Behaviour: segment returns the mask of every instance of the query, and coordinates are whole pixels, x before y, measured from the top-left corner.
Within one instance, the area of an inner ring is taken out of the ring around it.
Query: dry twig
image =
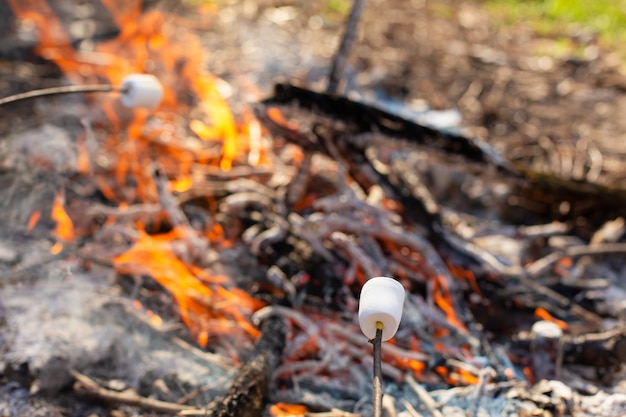
[[[162,413],[171,414],[175,414],[184,411],[197,411],[200,415],[206,411],[195,407],[162,401],[140,396],[133,391],[126,391],[120,392],[107,389],[101,386],[94,380],[76,371],[70,371],[72,375],[76,380],[74,387],[74,391],[81,395],[85,395],[97,398],[106,402],[141,407],[139,408],[147,409]]]

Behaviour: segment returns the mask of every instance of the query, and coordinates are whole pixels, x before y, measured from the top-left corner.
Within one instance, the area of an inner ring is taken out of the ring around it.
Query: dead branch
[[[267,392],[267,387],[273,372],[280,360],[285,343],[287,325],[280,317],[270,317],[263,324],[261,336],[256,345],[252,356],[239,370],[228,392],[222,397],[209,404],[204,415],[208,417],[255,417],[261,415],[265,403]]]
[[[195,410],[201,413],[205,412],[195,407],[162,401],[140,396],[133,391],[128,390],[120,392],[108,389],[101,386],[94,380],[76,371],[70,371],[72,375],[76,380],[73,388],[76,393],[96,398],[109,403],[121,404],[140,407],[141,408],[168,414],[175,414],[184,411]]]
[[[602,368],[615,367],[626,362],[626,328],[618,328],[606,332],[585,334],[578,336],[563,336],[563,363],[586,365]],[[527,332],[523,332],[514,337],[511,348],[529,351],[533,336]]]
[[[407,374],[406,381],[416,394],[429,413],[433,417],[443,417],[443,414],[437,409],[437,405],[433,399],[424,387],[423,387],[415,380],[411,374]]]

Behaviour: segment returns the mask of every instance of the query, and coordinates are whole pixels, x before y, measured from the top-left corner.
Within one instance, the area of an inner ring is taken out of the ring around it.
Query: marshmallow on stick
[[[364,285],[361,292],[358,317],[360,326],[363,333],[370,339],[375,339],[377,327],[377,322],[382,323],[382,341],[386,341],[393,337],[398,329],[402,315],[405,293],[404,287],[399,282],[392,278],[384,277],[375,277],[367,281]]]
[[[156,76],[148,74],[132,74],[125,77],[122,81],[120,89],[121,93],[121,100],[125,107],[154,109],[158,107],[163,97],[163,87]]]

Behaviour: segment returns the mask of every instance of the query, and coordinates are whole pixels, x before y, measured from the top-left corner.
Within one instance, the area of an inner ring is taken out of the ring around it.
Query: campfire
[[[8,0],[18,33],[36,38],[34,47],[6,65],[44,65],[53,75],[5,91],[0,97],[48,87],[97,86],[75,94],[37,96],[0,105],[3,132],[0,172],[4,184],[0,249],[2,350],[2,414],[91,415],[347,416],[372,414],[372,344],[358,327],[359,291],[373,277],[390,276],[406,290],[400,325],[394,337],[382,344],[383,407],[389,415],[618,415],[626,412],[626,394],[623,385],[626,338],[624,295],[626,189],[598,183],[551,176],[510,159],[489,143],[458,131],[442,130],[383,109],[383,104],[281,82],[263,95],[242,77],[237,87],[204,70],[209,52],[195,29],[206,27],[221,10],[211,2],[176,14],[165,7],[142,7],[142,2],[105,0],[81,6],[91,22],[108,21],[115,30],[101,37],[73,38],[62,2]],[[164,89],[157,108],[127,107],[128,81],[141,84],[132,74],[153,74]]]

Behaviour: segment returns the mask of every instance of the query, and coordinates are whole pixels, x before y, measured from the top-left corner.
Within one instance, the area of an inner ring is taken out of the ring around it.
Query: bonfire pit
[[[356,89],[358,77],[334,78],[326,93],[313,78],[331,67],[327,54],[313,65],[316,44],[342,31],[317,15],[308,20],[303,53],[310,51],[308,83],[276,83],[273,90],[260,84],[275,77],[276,65],[268,65],[251,80],[247,66],[257,63],[258,43],[247,44],[249,57],[227,72],[227,58],[212,67],[229,75],[221,78],[206,71],[206,53],[222,41],[221,53],[242,41],[225,28],[238,18],[255,37],[274,25],[277,46],[298,18],[298,5],[264,6],[254,3],[178,7],[106,0],[82,3],[78,8],[62,0],[9,0],[0,59],[0,98],[41,88],[93,85],[108,86],[86,93],[37,97],[0,104],[0,222],[0,297],[1,359],[0,414],[60,416],[193,415],[228,416],[371,416],[373,347],[358,327],[359,290],[371,277],[391,276],[406,289],[402,320],[394,337],[382,345],[383,407],[388,416],[453,416],[626,415],[626,387],[623,382],[626,357],[626,251],[625,234],[626,194],[619,157],[585,137],[583,156],[572,156],[572,175],[546,169],[537,158],[514,157],[497,138],[477,138],[460,128],[437,128],[400,106],[390,111],[388,97],[368,101],[368,88]],[[162,103],[155,109],[125,107],[124,81],[131,74],[154,74],[164,86]],[[392,6],[427,15],[431,1]],[[351,95],[335,93],[345,83]]]

